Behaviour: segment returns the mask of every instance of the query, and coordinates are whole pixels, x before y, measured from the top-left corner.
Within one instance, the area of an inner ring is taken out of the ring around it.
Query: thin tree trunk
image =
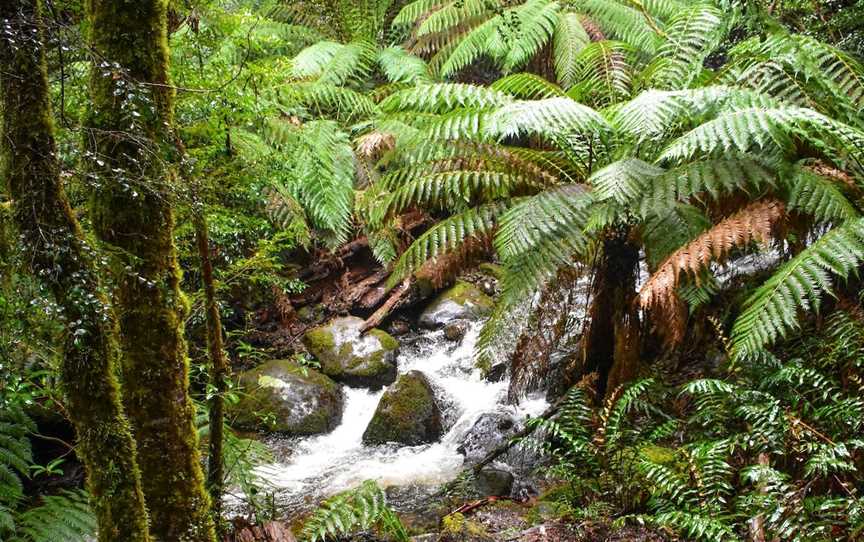
[[[598,394],[601,398],[636,376],[638,369],[640,340],[638,314],[633,305],[639,258],[638,249],[626,239],[626,232],[612,232],[604,242],[603,250],[593,283],[589,326],[583,346],[584,373],[597,372],[599,376],[598,385]]]
[[[167,542],[213,542],[215,535],[193,422],[194,412],[188,393],[188,363],[183,324],[188,307],[180,288],[181,273],[173,240],[174,220],[172,205],[178,185],[171,165],[179,155],[173,127],[173,90],[169,75],[165,0],[90,0],[87,4],[91,48],[94,59],[90,83],[92,106],[85,132],[91,181],[95,186],[92,210],[94,229],[103,241],[113,246],[124,268],[115,290],[125,362],[123,369],[124,403],[135,433],[145,496],[151,518],[151,532],[157,540]]]
[[[210,380],[212,388],[209,409],[209,448],[207,481],[212,503],[214,519],[218,522],[221,515],[221,506],[223,494],[224,468],[223,444],[224,424],[224,395],[226,391],[225,380],[228,374],[228,367],[224,349],[223,336],[220,313],[216,299],[209,239],[206,219],[202,208],[200,213],[195,218],[195,227],[205,298],[205,306],[208,342],[208,353],[211,361]]]
[[[99,285],[92,255],[71,209],[62,185],[54,135],[42,39],[41,6],[38,0],[0,1],[0,16],[4,29],[0,42],[0,73],[2,77],[3,113],[2,139],[3,173],[15,203],[14,214],[32,270],[52,292],[62,311],[67,330],[60,372],[68,411],[77,432],[77,454],[84,464],[101,542],[146,542],[150,540],[135,447],[129,425],[123,413],[115,374],[118,357],[115,324],[107,299]]]

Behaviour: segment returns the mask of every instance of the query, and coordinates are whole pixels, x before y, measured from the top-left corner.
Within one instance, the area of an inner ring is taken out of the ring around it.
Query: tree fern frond
[[[579,185],[563,185],[518,202],[500,217],[499,227],[494,239],[494,246],[507,272],[501,284],[503,292],[500,303],[503,307],[522,298],[525,292],[536,291],[544,281],[555,274],[560,266],[571,265],[574,257],[583,252],[588,241],[582,230],[588,218],[588,208],[593,200],[592,195]]]
[[[777,200],[762,200],[751,204],[725,219],[671,255],[651,276],[639,292],[639,304],[645,308],[666,303],[678,285],[681,272],[697,275],[699,271],[712,262],[722,262],[734,248],[750,245],[753,241],[767,243],[774,239],[777,225],[785,216],[785,206]]]
[[[615,110],[610,121],[623,132],[631,134],[638,140],[657,139],[692,123],[697,122],[706,115],[728,109],[735,110],[740,109],[773,107],[777,105],[771,98],[755,92],[723,86],[711,86],[689,90],[671,91],[647,90]]]
[[[632,92],[635,59],[632,47],[625,43],[605,40],[591,43],[581,50],[576,57],[574,70],[576,82],[568,91],[568,95],[580,102],[605,106],[630,97]]]
[[[415,32],[417,36],[421,37],[429,34],[445,32],[457,26],[465,20],[491,13],[500,4],[494,0],[464,0],[457,2],[449,2],[433,11],[427,11],[428,15],[416,28]]]
[[[835,180],[819,174],[815,171],[806,167],[796,167],[784,182],[788,187],[788,202],[790,210],[794,210],[812,216],[822,222],[840,222],[859,217],[859,212],[846,196],[841,188]]]
[[[559,86],[537,75],[528,73],[517,73],[502,78],[494,82],[489,88],[505,93],[521,99],[542,99],[565,96],[565,94]]]
[[[393,94],[381,102],[380,107],[386,113],[392,113],[400,111],[409,111],[442,114],[457,108],[484,109],[488,110],[496,108],[512,102],[512,98],[505,93],[488,88],[464,84],[437,84],[433,85],[422,85]]]
[[[579,7],[601,26],[604,32],[647,53],[652,54],[656,51],[661,42],[661,37],[650,25],[643,14],[637,9],[617,2],[600,0],[584,0],[579,3]]]
[[[776,183],[773,173],[758,161],[745,155],[735,158],[720,158],[690,162],[669,170],[651,180],[640,203],[640,212],[644,216],[654,213],[660,213],[679,202],[700,197],[703,193],[715,200],[738,191],[742,191],[751,195],[757,195],[766,188],[774,187]]]
[[[552,0],[527,0],[524,5],[514,9],[513,15],[516,22],[515,26],[511,31],[509,24],[502,25],[497,35],[501,40],[504,50],[496,50],[499,44],[493,43],[491,52],[494,57],[501,58],[500,65],[504,72],[508,73],[525,65],[550,41],[558,21],[559,4]]]
[[[805,138],[809,143],[830,154],[847,153],[858,159],[864,157],[864,133],[809,109],[792,107],[766,109],[747,109],[719,115],[716,119],[698,126],[669,145],[661,156],[661,160],[674,161],[690,158],[699,153],[709,154],[718,150],[746,152],[754,148],[765,148],[771,145],[784,149],[791,147],[793,135]]]
[[[26,511],[18,516],[18,531],[23,540],[27,542],[86,542],[93,539],[96,533],[96,519],[89,505],[89,497],[84,491],[66,491],[61,494],[43,497],[41,505]]]
[[[553,34],[553,58],[557,81],[565,89],[569,89],[578,82],[577,59],[578,55],[591,40],[584,28],[578,14],[569,12],[560,14]]]
[[[404,83],[413,85],[431,83],[432,79],[427,65],[423,59],[411,54],[401,47],[393,46],[381,50],[378,54],[378,63],[388,80],[394,83]]]
[[[428,13],[446,4],[450,3],[451,0],[415,0],[404,5],[396,16],[393,21],[393,25],[413,25],[419,19]]]
[[[798,309],[818,309],[823,292],[831,292],[831,274],[846,278],[864,259],[864,219],[859,218],[848,222],[826,234],[784,265],[747,300],[745,308],[734,324],[732,334],[733,354],[737,356],[753,354],[798,326]]]
[[[488,53],[488,42],[495,37],[502,22],[502,15],[496,15],[468,31],[466,35],[453,45],[451,49],[447,51],[446,60],[442,57],[439,73],[443,77],[448,77],[454,75]]]
[[[339,51],[346,46],[337,42],[326,41],[320,41],[304,49],[294,57],[291,66],[291,76],[297,79],[305,79],[316,78],[322,74],[324,69],[333,59]]]
[[[552,140],[564,136],[583,133],[608,132],[612,130],[606,121],[597,111],[565,97],[558,97],[541,100],[513,102],[497,109],[488,119],[487,134],[498,139],[531,135],[544,136]]]
[[[651,80],[658,88],[679,89],[688,87],[701,70],[703,62],[722,37],[724,23],[721,10],[709,4],[696,4],[678,12],[669,21],[666,30],[666,38],[658,50],[657,56],[648,70]]]
[[[508,207],[506,203],[498,202],[470,209],[466,211],[449,217],[437,223],[419,237],[399,258],[388,281],[388,285],[393,286],[421,267],[427,262],[442,255],[456,250],[470,237],[490,237],[497,223],[497,217],[503,213]]]
[[[612,199],[622,205],[628,205],[638,198],[653,179],[664,174],[663,169],[635,158],[627,158],[613,163],[592,174],[588,182],[595,190],[595,194],[599,200]]]
[[[280,104],[287,112],[296,112],[296,106],[302,106],[312,111],[318,116],[330,116],[335,119],[350,122],[375,115],[378,111],[376,104],[366,95],[341,85],[331,85],[318,82],[305,82],[292,84],[280,90],[277,95]]]

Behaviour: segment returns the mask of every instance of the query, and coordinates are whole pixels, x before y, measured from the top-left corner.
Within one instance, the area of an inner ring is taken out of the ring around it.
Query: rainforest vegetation
[[[0,0],[0,542],[643,541],[864,541],[864,1],[848,0]]]

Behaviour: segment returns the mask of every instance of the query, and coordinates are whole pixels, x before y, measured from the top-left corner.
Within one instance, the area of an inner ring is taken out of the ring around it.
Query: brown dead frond
[[[676,297],[675,292],[682,272],[698,278],[699,271],[712,262],[722,262],[733,249],[748,245],[753,242],[767,243],[775,238],[778,227],[785,216],[785,205],[778,200],[769,199],[755,202],[726,218],[668,257],[658,268],[644,285],[639,294],[639,305],[644,308],[673,303]]]

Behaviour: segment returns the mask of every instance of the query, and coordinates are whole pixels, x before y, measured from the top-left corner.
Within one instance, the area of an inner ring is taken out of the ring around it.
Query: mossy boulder
[[[235,427],[250,430],[262,430],[297,435],[307,435],[323,433],[334,429],[341,421],[343,405],[342,389],[331,379],[317,371],[300,366],[289,360],[273,360],[240,374],[239,383],[244,391],[242,398],[232,409]]]
[[[455,285],[440,294],[421,314],[419,320],[419,325],[424,328],[435,329],[442,327],[455,320],[477,320],[486,316],[492,311],[494,301],[473,284],[463,281],[458,281]]]
[[[363,436],[363,443],[368,444],[381,444],[392,442],[408,445],[416,445],[434,442],[440,438],[443,429],[441,413],[428,379],[420,371],[412,371],[399,377],[395,384],[386,390],[380,400],[375,413]]]
[[[333,320],[328,324],[314,328],[305,334],[303,341],[307,349],[321,364],[321,370],[324,374],[337,381],[353,387],[366,387],[372,389],[379,389],[394,382],[396,378],[396,360],[399,349],[399,342],[383,330],[373,329],[364,334],[361,331],[364,320],[354,317],[341,317]]]

